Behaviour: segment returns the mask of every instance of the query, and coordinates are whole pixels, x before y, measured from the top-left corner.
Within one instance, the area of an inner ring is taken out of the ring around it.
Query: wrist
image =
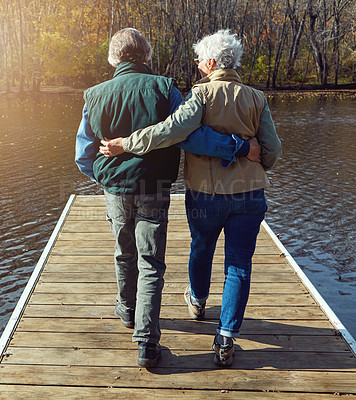
[[[248,141],[244,141],[244,142],[239,149],[236,154],[236,155],[238,158],[245,157],[249,154],[250,150],[250,143]]]
[[[128,138],[122,138],[121,144],[124,151],[125,152],[129,152],[129,149]]]

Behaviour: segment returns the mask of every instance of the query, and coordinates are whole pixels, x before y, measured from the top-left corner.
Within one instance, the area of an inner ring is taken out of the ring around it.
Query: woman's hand
[[[99,147],[99,151],[106,157],[111,157],[119,155],[125,152],[122,146],[122,139],[121,137],[113,139],[109,140],[110,139],[105,138],[105,140],[101,140],[101,142],[102,146]]]

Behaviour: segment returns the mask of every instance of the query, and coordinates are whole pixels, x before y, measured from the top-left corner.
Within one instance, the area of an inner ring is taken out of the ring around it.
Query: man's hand
[[[250,143],[250,150],[246,158],[254,162],[261,162],[261,147],[255,137],[252,138],[247,141]]]
[[[111,157],[119,155],[125,152],[122,146],[122,138],[120,137],[118,138],[112,139],[110,140],[105,138],[105,140],[101,140],[101,142],[102,146],[99,147],[99,151],[106,157]]]

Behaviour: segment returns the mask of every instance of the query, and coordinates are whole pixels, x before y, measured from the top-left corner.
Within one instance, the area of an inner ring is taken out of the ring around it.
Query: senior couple
[[[281,146],[263,93],[242,84],[236,69],[240,64],[242,48],[239,40],[226,29],[205,37],[193,46],[197,56],[195,60],[202,77],[183,101],[173,79],[155,75],[148,65],[152,52],[151,46],[143,35],[135,29],[127,28],[116,33],[110,41],[108,62],[116,68],[113,78],[89,89],[84,94],[85,104],[76,142],[76,163],[82,172],[103,186],[107,209],[107,218],[115,237],[115,266],[118,288],[115,312],[126,328],[134,328],[133,341],[138,343],[138,366],[155,367],[161,353],[159,319],[162,291],[164,282],[166,238],[171,185],[177,178],[181,148],[185,151],[186,212],[192,239],[189,263],[189,284],[183,296],[192,319],[203,320],[209,292],[213,257],[217,240],[223,229],[225,236],[225,279],[220,318],[213,344],[215,364],[224,367],[232,365],[234,353],[233,340],[238,336],[249,294],[252,257],[255,249],[257,235],[267,208],[264,193],[268,181],[265,171],[275,164],[281,153]]]

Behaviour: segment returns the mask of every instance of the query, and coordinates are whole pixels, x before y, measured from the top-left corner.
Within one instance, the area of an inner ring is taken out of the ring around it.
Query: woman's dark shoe
[[[222,367],[229,367],[232,365],[234,356],[234,349],[233,338],[227,337],[217,334],[214,339],[212,348],[215,352],[214,361],[215,364]]]

